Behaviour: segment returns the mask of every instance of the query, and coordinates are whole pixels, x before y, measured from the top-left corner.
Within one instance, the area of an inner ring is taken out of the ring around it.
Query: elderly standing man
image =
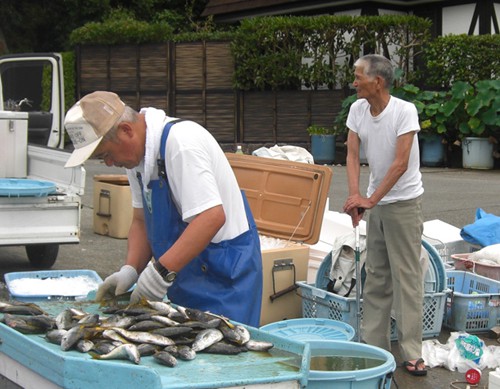
[[[183,121],[167,116],[164,111],[154,108],[144,108],[138,113],[127,105],[113,92],[98,91],[85,96],[70,109],[65,118],[65,126],[75,148],[66,165],[70,167],[81,164],[90,157],[102,159],[106,165],[126,168],[132,194],[133,218],[128,235],[128,248],[125,263],[120,270],[106,278],[97,291],[96,301],[125,293],[136,283],[130,303],[138,302],[143,298],[150,300],[162,300],[168,292],[168,298],[177,305],[209,311],[252,326],[259,326],[262,294],[262,262],[258,232],[245,196],[240,190],[232,169],[220,146],[206,129],[191,121]]]
[[[355,62],[355,77],[353,85],[356,89],[358,100],[351,105],[346,125],[349,129],[348,138],[347,172],[349,195],[344,205],[344,211],[350,214],[354,226],[358,225],[366,209],[370,210],[367,228],[367,242],[366,279],[363,291],[363,341],[390,351],[391,310],[394,306],[403,365],[410,374],[421,376],[427,373],[424,361],[420,358],[422,350],[423,278],[420,260],[423,225],[421,198],[424,191],[421,179],[417,133],[420,129],[417,110],[413,104],[389,95],[393,79],[393,67],[388,59],[379,55],[365,55]],[[359,188],[360,160],[360,146],[364,150],[370,169],[369,183],[366,196],[361,195]]]

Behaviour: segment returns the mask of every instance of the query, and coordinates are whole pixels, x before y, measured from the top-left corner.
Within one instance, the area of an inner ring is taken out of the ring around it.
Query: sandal
[[[403,366],[408,373],[414,376],[423,376],[427,375],[427,371],[425,367],[425,363],[423,359],[419,358],[420,359],[417,359],[415,363],[413,363],[409,361],[405,361],[403,362]],[[408,369],[411,368],[413,369]]]

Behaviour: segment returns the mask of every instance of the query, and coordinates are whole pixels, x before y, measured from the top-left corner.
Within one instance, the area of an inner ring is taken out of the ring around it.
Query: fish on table
[[[0,311],[3,315],[0,322],[24,334],[39,334],[48,342],[59,346],[62,351],[74,350],[88,354],[95,360],[123,360],[140,365],[141,357],[152,356],[157,363],[172,368],[177,367],[178,360],[189,361],[194,360],[198,352],[228,355],[236,355],[242,352],[265,352],[275,346],[271,343],[252,339],[249,331],[245,326],[231,322],[228,318],[199,310],[180,306],[172,306],[169,301],[155,302],[144,299],[137,304],[100,306],[101,314],[87,312],[76,307],[64,308],[53,317],[34,303],[10,302],[0,302]]]

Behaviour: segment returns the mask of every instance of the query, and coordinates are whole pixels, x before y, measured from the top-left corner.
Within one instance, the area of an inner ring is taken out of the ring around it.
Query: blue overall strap
[[[166,168],[165,163],[166,141],[168,137],[171,127],[175,124],[179,122],[184,121],[184,119],[176,119],[169,122],[165,126],[162,135],[160,145],[160,156],[162,157],[157,160],[158,171],[158,175],[164,179],[167,180]]]

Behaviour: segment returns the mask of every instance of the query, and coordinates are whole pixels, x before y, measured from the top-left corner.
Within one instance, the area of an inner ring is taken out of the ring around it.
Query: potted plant
[[[424,166],[438,166],[443,164],[445,159],[445,150],[444,145],[453,142],[455,137],[454,131],[450,131],[448,124],[450,113],[445,110],[445,105],[448,100],[445,91],[436,91],[422,90],[416,86],[411,84],[407,84],[393,90],[391,94],[408,101],[414,103],[418,111],[420,126],[419,138],[421,147],[421,161]]]
[[[312,124],[306,129],[311,138],[311,150],[315,163],[320,164],[333,164],[335,157],[336,135],[336,130],[334,127],[330,127],[314,124]]]
[[[453,84],[449,92],[449,100],[444,109],[452,113],[450,117],[452,122],[458,130],[459,136],[462,141],[462,151],[463,167],[468,168],[489,169],[493,168],[494,162],[493,158],[494,148],[500,134],[500,80],[481,80],[472,85],[467,82],[460,81]]]

